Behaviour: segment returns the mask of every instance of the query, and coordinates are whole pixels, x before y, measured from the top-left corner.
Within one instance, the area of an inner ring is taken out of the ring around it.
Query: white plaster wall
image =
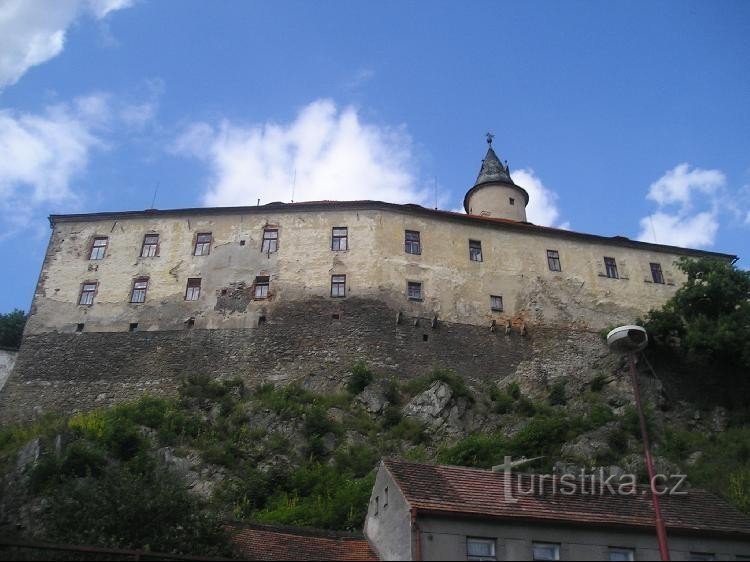
[[[0,391],[3,388],[14,366],[18,352],[15,350],[0,349]]]

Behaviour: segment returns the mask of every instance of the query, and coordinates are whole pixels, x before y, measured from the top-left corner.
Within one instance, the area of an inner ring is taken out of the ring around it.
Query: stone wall
[[[405,316],[396,324],[397,312],[378,300],[351,298],[334,301],[322,299],[279,305],[258,328],[230,330],[185,329],[172,331],[100,332],[26,334],[13,375],[0,394],[0,423],[30,419],[42,411],[71,412],[139,397],[142,393],[174,394],[182,376],[201,372],[214,377],[242,377],[251,385],[261,382],[287,383],[295,380],[319,391],[342,386],[353,362],[362,359],[377,371],[406,378],[426,374],[436,367],[448,367],[465,376],[470,385],[499,380],[518,374],[529,382],[576,375],[606,350],[597,334],[556,330],[534,331],[523,337],[516,328],[507,336],[501,326],[494,334],[486,327],[441,322],[433,329],[430,319]]]
[[[18,351],[14,349],[0,348],[0,389],[1,391],[10,374],[13,369]]]

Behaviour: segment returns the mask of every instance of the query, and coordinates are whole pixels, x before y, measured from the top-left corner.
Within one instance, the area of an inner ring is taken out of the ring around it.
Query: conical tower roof
[[[478,176],[474,186],[490,182],[497,183],[505,183],[514,184],[509,173],[509,167],[502,164],[492,147],[490,146],[484,159]]]

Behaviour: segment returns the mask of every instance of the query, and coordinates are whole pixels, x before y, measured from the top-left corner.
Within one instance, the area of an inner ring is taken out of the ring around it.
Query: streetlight
[[[632,384],[639,417],[642,439],[644,447],[644,455],[648,474],[656,525],[657,537],[661,560],[666,561],[670,560],[666,530],[661,514],[659,499],[659,495],[655,488],[654,470],[645,419],[641,403],[640,388],[636,367],[635,354],[648,346],[648,338],[645,328],[635,325],[626,325],[614,329],[607,334],[607,343],[610,349],[615,352],[627,354]]]

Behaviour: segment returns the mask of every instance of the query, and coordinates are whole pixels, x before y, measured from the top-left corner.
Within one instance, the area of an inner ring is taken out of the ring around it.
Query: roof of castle
[[[514,188],[522,194],[525,200],[525,205],[529,204],[529,196],[526,190],[514,183],[510,175],[508,164],[503,165],[490,144],[486,155],[482,162],[479,174],[473,187],[468,190],[464,198],[464,208],[468,214],[470,210],[468,201],[471,195],[479,189],[487,185],[494,184],[503,184]]]
[[[429,465],[386,459],[384,465],[399,487],[409,505],[421,512],[437,515],[455,515],[473,517],[510,519],[529,522],[551,522],[592,526],[643,528],[653,529],[653,512],[647,486],[640,486],[633,495],[612,494],[605,487],[602,493],[583,490],[578,485],[572,495],[562,495],[559,477],[555,477],[557,493],[553,491],[552,477],[547,477],[532,496],[515,493],[520,478],[522,491],[530,489],[530,475],[511,474],[508,481],[504,473],[463,467]],[[664,495],[659,498],[668,532],[681,532],[685,534],[750,536],[750,517],[709,492],[698,489],[688,489],[686,495]],[[510,493],[518,502],[510,503],[506,496],[506,488],[510,482]]]
[[[507,219],[481,216],[427,208],[416,204],[398,204],[372,200],[340,201],[325,200],[293,203],[275,202],[256,206],[204,207],[160,210],[150,209],[138,211],[126,211],[71,214],[53,214],[48,217],[52,228],[58,223],[89,221],[112,221],[128,219],[193,216],[198,215],[232,215],[265,214],[272,212],[297,212],[349,210],[353,211],[370,210],[385,210],[466,223],[496,229],[504,229],[523,233],[569,239],[670,253],[692,257],[710,257],[728,260],[737,260],[736,255],[704,250],[699,250],[638,241],[621,236],[608,237],[543,226]]]

